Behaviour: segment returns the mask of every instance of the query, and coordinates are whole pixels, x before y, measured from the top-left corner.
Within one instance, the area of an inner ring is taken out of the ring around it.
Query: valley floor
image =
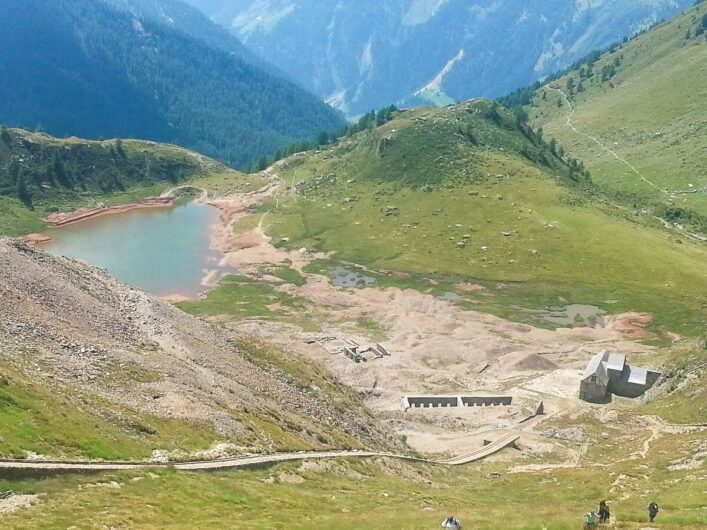
[[[4,528],[218,528],[307,529],[434,528],[451,513],[468,526],[481,529],[578,529],[583,513],[607,498],[615,517],[613,528],[646,529],[645,505],[655,498],[663,508],[654,528],[704,529],[707,521],[701,484],[706,480],[707,451],[704,409],[677,404],[704,399],[704,376],[679,368],[670,388],[657,388],[650,403],[619,399],[608,405],[588,405],[577,398],[579,379],[589,357],[604,348],[620,350],[638,365],[662,364],[671,355],[670,367],[690,366],[703,355],[687,338],[667,348],[648,344],[650,315],[633,313],[608,315],[597,307],[570,304],[544,311],[531,308],[530,323],[519,323],[481,311],[464,294],[495,296],[513,285],[437,280],[416,284],[403,275],[335,261],[331,255],[306,249],[292,249],[269,235],[272,210],[290,190],[276,174],[277,167],[264,175],[261,189],[219,194],[211,203],[220,210],[220,222],[214,229],[212,244],[225,253],[224,262],[238,270],[238,275],[226,277],[201,299],[178,302],[178,306],[256,344],[274,344],[284,353],[280,364],[297,375],[301,357],[325,365],[336,377],[335,384],[354,389],[379,420],[424,458],[439,459],[468,454],[511,433],[519,437],[516,443],[480,461],[452,468],[372,456],[362,459],[343,453],[336,459],[281,463],[263,462],[263,469],[216,471],[207,474],[169,469],[106,470],[63,476],[36,469],[0,470],[0,490],[13,490],[15,495],[0,501],[0,522]],[[404,409],[403,397],[413,395],[458,395],[512,396],[510,407]],[[354,342],[363,345],[382,343],[391,354],[356,362],[336,349]],[[534,413],[541,401],[547,414],[525,425],[520,422]],[[188,458],[184,452],[162,452],[169,457]],[[191,442],[202,446],[208,437]]]
[[[420,454],[446,458],[470,452],[534,413],[540,401],[551,415],[577,414],[589,407],[578,399],[578,382],[590,356],[606,348],[626,353],[636,365],[651,364],[656,349],[643,343],[650,316],[632,313],[601,316],[601,311],[588,315],[593,323],[578,323],[571,313],[564,328],[549,329],[510,321],[470,308],[456,292],[486,292],[490,288],[468,282],[454,285],[455,292],[424,290],[385,285],[376,271],[332,262],[329,255],[304,249],[294,250],[278,244],[265,233],[271,211],[262,209],[263,204],[276,208],[281,196],[290,190],[275,173],[277,167],[270,169],[271,182],[259,191],[234,194],[212,202],[220,211],[221,223],[214,230],[213,245],[225,252],[224,263],[239,270],[239,277],[227,278],[202,300],[179,303],[182,309],[204,317],[238,334],[257,338],[326,365],[343,384],[358,391],[378,417]],[[411,395],[459,395],[512,396],[511,407],[405,409],[403,399]],[[340,351],[350,344],[369,345],[381,341],[392,355],[355,362]],[[540,452],[554,450],[542,436],[523,433],[523,442]],[[344,266],[349,284],[330,274]],[[512,289],[499,284],[495,289]]]

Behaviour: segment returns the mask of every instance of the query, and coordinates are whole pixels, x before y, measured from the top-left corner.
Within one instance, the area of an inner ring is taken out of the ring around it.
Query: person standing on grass
[[[453,516],[449,516],[442,522],[441,527],[450,530],[461,530],[462,526],[460,522]]]
[[[598,513],[599,517],[599,522],[604,523],[608,522],[610,518],[610,513],[606,499],[599,502],[599,509]]]
[[[596,527],[597,519],[597,515],[593,510],[586,513],[584,517],[584,530],[592,530]]]
[[[647,506],[649,517],[649,522],[653,522],[659,511],[659,507],[656,502],[652,502]]]

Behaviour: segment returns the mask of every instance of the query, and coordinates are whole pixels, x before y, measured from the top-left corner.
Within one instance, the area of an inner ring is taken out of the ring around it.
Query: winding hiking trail
[[[280,194],[283,190],[283,181],[279,174],[272,172],[274,168],[278,167],[279,163],[277,163],[265,169],[262,173],[275,181],[270,185],[272,192],[272,196],[275,200],[275,203],[273,207],[269,209],[261,215],[257,228],[260,233],[265,237],[267,237],[263,229],[264,221],[270,213],[280,207]],[[293,174],[289,187],[293,189],[294,185],[295,175]]]
[[[550,88],[558,92],[562,97],[569,110],[566,119],[567,126],[575,133],[587,138],[596,144],[604,151],[610,154],[617,160],[625,165],[644,182],[666,197],[673,199],[678,194],[661,188],[647,178],[632,164],[607,146],[600,140],[594,136],[580,130],[574,125],[573,120],[576,110],[565,92],[559,88],[550,86]],[[666,229],[672,230],[684,236],[699,242],[705,242],[707,239],[695,234],[688,232],[677,227],[660,217],[654,216]],[[614,206],[621,207],[615,203]]]
[[[275,205],[271,208],[266,211],[261,215],[257,228],[258,231],[264,236],[263,226],[264,222],[267,217],[271,212],[279,207],[279,194],[281,187],[282,182],[280,176],[272,173],[272,166],[263,171],[263,174],[275,180],[278,184],[271,184],[270,189],[272,192],[272,196],[275,200]]]
[[[601,149],[610,154],[617,160],[624,164],[644,182],[658,191],[670,197],[672,194],[658,186],[643,175],[629,162],[620,156],[597,138],[585,132],[578,130],[573,123],[572,120],[576,111],[567,95],[560,88],[550,87],[560,93],[569,109],[569,112],[566,118],[566,122],[569,128],[577,134],[581,135],[589,139],[598,145]]]
[[[381,457],[428,464],[455,466],[467,464],[487,457],[516,442],[521,436],[516,432],[510,432],[503,435],[493,442],[473,452],[446,460],[436,461],[393,453],[349,450],[313,452],[295,452],[227,458],[204,461],[164,463],[150,462],[108,462],[50,461],[0,460],[0,477],[3,470],[15,470],[74,471],[78,472],[95,471],[111,471],[154,468],[167,468],[185,471],[203,471],[253,467],[291,461],[354,458],[368,458]]]

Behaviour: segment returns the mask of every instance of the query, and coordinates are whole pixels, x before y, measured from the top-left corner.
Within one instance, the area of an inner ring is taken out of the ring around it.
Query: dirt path
[[[200,195],[193,201],[200,203],[205,203],[208,199],[209,195],[209,191],[204,188],[198,186],[188,185],[182,185],[168,190],[161,194],[160,197],[174,197],[178,190],[196,190],[200,192]]]
[[[646,428],[650,434],[643,442],[641,450],[636,452],[631,455],[630,459],[646,459],[651,447],[651,444],[666,434],[681,434],[698,431],[703,431],[707,430],[707,426],[697,425],[691,425],[687,424],[683,425],[667,423],[657,416],[644,416],[640,418],[644,423]]]
[[[264,173],[269,177],[274,178],[276,183],[272,183],[272,195],[275,200],[275,205],[262,214],[258,224],[257,229],[263,237],[266,237],[263,230],[263,224],[268,215],[275,209],[279,208],[279,194],[282,189],[282,182],[280,178],[277,174],[272,174],[272,167],[265,169]]]
[[[661,188],[644,176],[635,166],[608,147],[597,138],[577,128],[572,121],[576,111],[568,97],[560,88],[550,87],[560,93],[569,109],[566,119],[567,126],[574,132],[589,139],[600,147],[604,151],[610,154],[617,160],[625,165],[644,182],[668,198],[674,199],[677,193]],[[699,235],[682,230],[660,217],[654,216],[666,229],[672,230],[684,236],[699,242],[705,242],[707,239]],[[613,204],[615,206],[624,209],[621,205]]]
[[[572,121],[573,118],[576,111],[568,97],[561,89],[552,87],[555,90],[560,93],[568,107],[569,111],[566,120],[567,125],[577,134],[581,135],[589,139],[598,145],[601,149],[610,154],[617,160],[624,164],[644,182],[658,191],[668,196],[672,196],[673,195],[661,188],[641,174],[632,164],[620,156],[597,138],[576,128]]]

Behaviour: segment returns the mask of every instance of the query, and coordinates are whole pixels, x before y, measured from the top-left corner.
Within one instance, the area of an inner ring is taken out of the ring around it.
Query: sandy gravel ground
[[[11,513],[26,507],[30,506],[38,501],[38,495],[12,495],[9,497],[4,499],[0,499],[0,515]]]

